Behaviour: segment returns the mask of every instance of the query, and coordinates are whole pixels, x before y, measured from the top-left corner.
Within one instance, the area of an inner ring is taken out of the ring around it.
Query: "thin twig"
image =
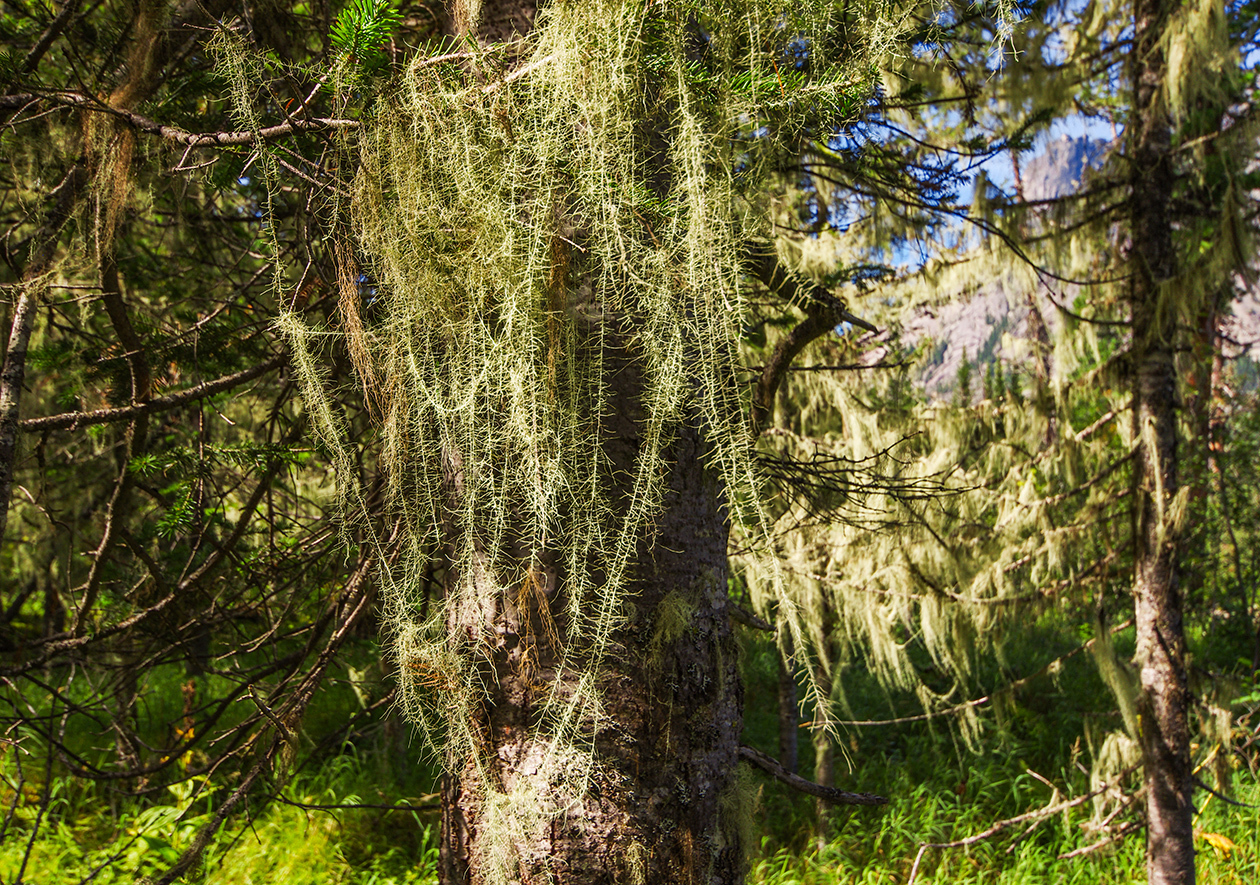
[[[1213,796],[1230,805],[1245,808],[1258,808],[1260,805],[1242,802],[1228,797],[1204,783],[1201,779],[1196,776],[1192,778],[1194,785],[1204,790]]]
[[[441,809],[440,803],[433,803],[422,805],[403,804],[343,803],[319,804],[299,802],[288,798],[281,794],[277,794],[272,797],[284,804],[308,810],[323,810],[327,811],[338,810],[372,809],[390,811],[433,812]],[[433,794],[424,798],[437,798],[438,794]]]
[[[1112,836],[1091,844],[1057,856],[1059,860],[1069,859],[1086,855],[1118,841],[1133,832],[1146,826],[1144,821],[1134,821],[1125,824]]]

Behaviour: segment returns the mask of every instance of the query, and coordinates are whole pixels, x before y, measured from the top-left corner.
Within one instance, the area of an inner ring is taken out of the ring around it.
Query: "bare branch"
[[[287,353],[281,353],[251,368],[207,382],[177,393],[154,399],[146,403],[123,407],[80,412],[72,412],[51,416],[23,420],[19,424],[19,429],[24,432],[71,429],[98,424],[129,420],[141,414],[151,414],[170,410],[202,398],[209,397],[245,383],[285,364],[287,360]]]
[[[256,130],[226,131],[191,133],[175,127],[162,124],[136,112],[106,105],[95,97],[81,92],[61,91],[46,93],[23,93],[0,96],[0,109],[14,110],[47,105],[78,109],[110,115],[136,131],[155,136],[192,148],[249,146],[282,138],[301,132],[322,132],[355,129],[360,125],[359,121],[350,119],[320,118],[295,119]]]
[[[740,756],[768,773],[781,782],[795,789],[834,804],[870,806],[887,804],[889,799],[874,794],[849,792],[818,784],[790,772],[777,761],[765,753],[745,745],[740,746]]]

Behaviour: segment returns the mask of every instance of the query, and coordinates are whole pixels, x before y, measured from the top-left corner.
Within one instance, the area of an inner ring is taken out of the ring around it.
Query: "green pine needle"
[[[362,63],[374,63],[383,56],[383,45],[388,42],[392,32],[401,20],[401,15],[394,5],[393,0],[349,0],[334,22],[330,35],[334,48],[344,57]]]

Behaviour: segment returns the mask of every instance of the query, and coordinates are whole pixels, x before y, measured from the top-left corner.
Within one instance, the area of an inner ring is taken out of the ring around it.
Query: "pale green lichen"
[[[769,219],[759,194],[783,186],[773,168],[809,114],[836,113],[868,88],[863,50],[888,44],[902,27],[879,2],[842,13],[830,2],[635,3],[603,1],[547,4],[526,39],[511,50],[515,71],[498,70],[493,46],[478,57],[441,65],[417,58],[362,127],[350,209],[357,249],[375,288],[371,304],[362,303],[352,255],[340,251],[343,331],[360,381],[380,420],[389,499],[401,520],[404,560],[382,574],[382,609],[401,662],[403,707],[450,760],[473,760],[471,789],[483,794],[496,833],[493,866],[506,882],[542,818],[558,812],[557,796],[582,794],[574,765],[557,766],[545,781],[505,789],[488,776],[474,722],[485,688],[478,656],[499,599],[516,592],[536,562],[551,561],[566,578],[556,643],[580,656],[563,659],[564,685],[544,686],[530,740],[554,760],[581,756],[603,714],[595,685],[613,633],[625,622],[629,573],[664,499],[670,443],[680,421],[699,421],[734,518],[751,538],[768,536],[741,393],[740,337],[749,289],[738,260],[742,241],[768,233]],[[641,438],[624,501],[605,497],[601,420],[609,412],[607,368],[613,353],[629,349],[643,378]],[[345,429],[328,403],[315,345],[320,333],[287,314],[281,318],[317,435],[334,452]],[[652,615],[655,652],[687,630],[692,608],[679,593]],[[422,619],[422,566],[439,547],[448,556],[446,597]],[[784,70],[779,57],[790,38],[810,43],[811,72]],[[851,42],[840,61],[824,57],[841,14]],[[476,3],[461,5],[464,24],[476,19]],[[799,637],[803,628],[787,616],[782,622]],[[349,509],[362,506],[347,485]]]

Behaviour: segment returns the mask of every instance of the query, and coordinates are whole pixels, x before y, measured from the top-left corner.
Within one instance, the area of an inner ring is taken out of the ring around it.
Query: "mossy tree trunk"
[[[1134,46],[1130,56],[1134,103],[1129,135],[1132,155],[1131,202],[1131,318],[1133,325],[1134,430],[1136,445],[1134,456],[1136,662],[1141,673],[1140,738],[1143,753],[1148,824],[1147,874],[1152,885],[1185,885],[1194,881],[1192,780],[1182,595],[1178,583],[1179,530],[1174,510],[1178,491],[1178,466],[1174,343],[1176,309],[1164,301],[1178,268],[1168,211],[1173,191],[1172,128],[1164,95],[1167,66],[1160,37],[1176,5],[1168,0],[1135,0]]]
[[[695,427],[678,427],[667,496],[651,537],[642,539],[630,584],[631,612],[600,662],[589,661],[580,649],[563,649],[551,638],[563,634],[565,574],[553,568],[514,598],[502,598],[494,613],[467,612],[467,623],[451,623],[452,634],[491,627],[485,658],[487,695],[476,726],[484,740],[478,758],[449,759],[443,798],[442,882],[607,883],[730,883],[742,881],[742,853],[735,812],[743,697],[727,600],[727,532],[718,483],[703,463],[703,438]],[[596,671],[602,718],[586,724],[595,766],[583,795],[554,796],[551,749],[531,728],[546,690],[579,691],[578,683]],[[631,474],[643,431],[633,357],[629,355],[614,376],[614,415],[606,419],[609,482]],[[500,796],[537,800],[538,826],[523,825],[532,809],[506,808],[488,801],[480,789],[464,789],[489,779]]]
[[[575,590],[561,563],[531,561],[528,552],[510,550],[525,577],[517,592],[477,594],[492,601],[488,610],[452,609],[448,621],[450,636],[481,643],[484,699],[472,712],[480,746],[447,758],[440,868],[443,883],[723,883],[743,881],[743,853],[737,815],[742,693],[728,599],[728,525],[719,475],[707,466],[703,424],[697,417],[669,429],[667,489],[656,516],[641,533],[623,591],[628,609],[607,646],[573,647],[570,596]],[[603,413],[590,415],[590,426],[600,428],[601,496],[613,506],[606,517],[609,530],[622,523],[635,495],[636,463],[649,446],[648,389],[632,317],[592,318],[584,331],[593,353],[600,353],[607,387]],[[590,758],[556,759],[556,747],[537,726],[548,698],[584,696],[593,678],[599,713],[578,725]],[[535,20],[533,3],[505,0],[452,10],[453,28],[471,27],[479,43],[505,43],[525,33]],[[580,255],[567,244],[583,235],[570,230],[553,256],[552,310],[571,310],[577,291],[567,291],[562,278],[580,276]],[[459,495],[458,452],[446,453],[451,494]],[[591,561],[589,571],[597,575],[610,566]],[[472,578],[452,571],[447,584]],[[448,543],[462,543],[457,525]],[[583,771],[556,773],[567,764]],[[659,137],[650,132],[646,141],[659,146]]]

